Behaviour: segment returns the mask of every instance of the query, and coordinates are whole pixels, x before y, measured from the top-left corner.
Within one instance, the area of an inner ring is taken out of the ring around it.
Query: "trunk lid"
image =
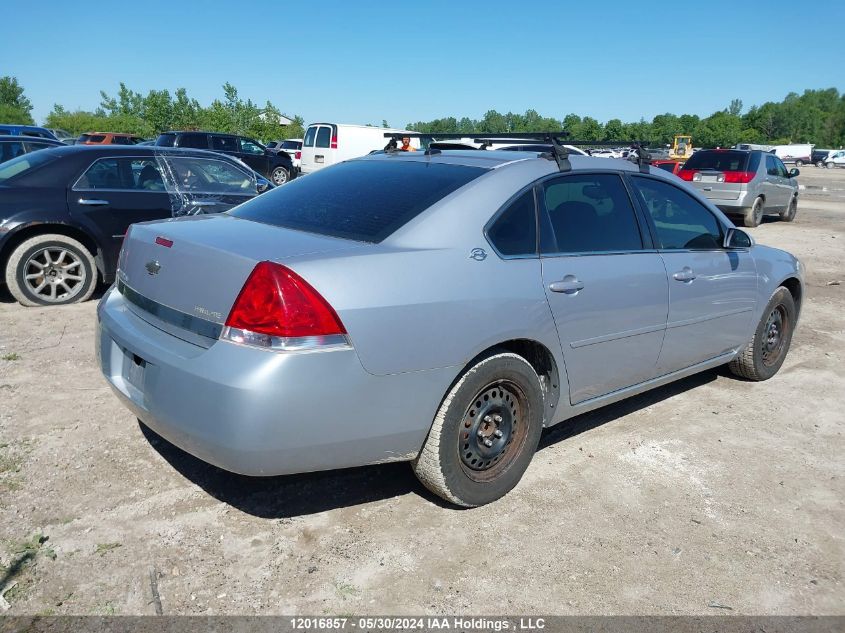
[[[119,262],[118,284],[135,312],[144,318],[152,314],[154,324],[163,319],[172,326],[165,329],[173,334],[193,341],[198,331],[208,336],[216,330],[209,323],[222,325],[250,273],[258,262],[266,260],[284,263],[292,258],[361,248],[362,244],[343,239],[312,234],[267,225],[226,215],[208,215],[132,225],[125,239]]]

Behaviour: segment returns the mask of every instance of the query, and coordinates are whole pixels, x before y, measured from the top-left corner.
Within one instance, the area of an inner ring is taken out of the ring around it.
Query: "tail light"
[[[282,265],[264,260],[256,265],[241,290],[226,321],[222,337],[233,342],[260,347],[283,350],[314,349],[328,346],[349,345],[345,329],[335,311],[323,297],[299,275]]]
[[[338,147],[338,143],[337,134],[338,133],[334,132],[331,138],[330,147],[332,149],[337,149]]]
[[[295,159],[300,160],[302,155],[302,152],[300,151],[296,151],[295,154]]]
[[[726,171],[724,174],[724,183],[737,183],[748,184],[754,177],[756,172],[750,171]]]
[[[697,170],[689,169],[681,169],[678,174],[681,179],[687,181],[692,181],[694,176],[697,172]]]

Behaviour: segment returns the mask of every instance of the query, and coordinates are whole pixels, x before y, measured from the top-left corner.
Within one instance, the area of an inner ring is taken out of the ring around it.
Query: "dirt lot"
[[[230,475],[204,464],[143,430],[108,390],[92,358],[95,302],[59,309],[23,309],[0,288],[0,584],[12,614],[154,614],[150,574],[155,578],[164,614],[278,613],[673,614],[845,614],[845,414],[845,320],[845,172],[804,167],[798,218],[792,225],[771,220],[752,232],[758,241],[792,250],[808,265],[808,289],[800,326],[783,369],[774,379],[760,385],[736,380],[723,371],[711,371],[577,419],[548,432],[522,483],[502,502],[465,512],[443,507],[417,483],[406,464],[259,480]]]

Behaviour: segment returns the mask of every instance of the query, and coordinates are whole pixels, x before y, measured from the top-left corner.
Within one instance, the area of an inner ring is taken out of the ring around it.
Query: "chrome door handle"
[[[672,277],[677,281],[686,282],[690,282],[694,280],[696,276],[692,269],[688,267],[684,267],[681,271],[675,272]]]
[[[550,291],[558,293],[574,294],[581,290],[585,287],[585,284],[572,275],[568,275],[562,280],[552,282],[549,286]]]
[[[219,204],[218,201],[208,200],[197,200],[199,201],[194,201],[189,204],[192,206],[215,206],[215,205]]]
[[[80,205],[89,206],[106,206],[110,204],[109,201],[100,199],[87,199],[81,198],[77,200]]]

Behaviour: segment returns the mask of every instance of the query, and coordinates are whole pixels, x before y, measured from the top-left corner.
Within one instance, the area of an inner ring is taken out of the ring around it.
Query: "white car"
[[[276,144],[274,148],[276,152],[283,151],[287,153],[291,157],[294,167],[298,170],[300,169],[301,159],[301,154],[303,139],[284,139]]]
[[[831,152],[825,160],[825,167],[831,169],[835,167],[845,167],[845,150],[837,150],[839,151]]]
[[[621,153],[615,151],[610,149],[596,149],[590,151],[590,155],[594,157],[607,158],[620,158],[622,157]]]

